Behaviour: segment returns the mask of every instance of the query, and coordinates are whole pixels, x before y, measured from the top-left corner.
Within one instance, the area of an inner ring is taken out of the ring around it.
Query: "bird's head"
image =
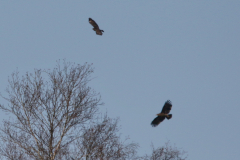
[[[164,116],[166,114],[162,113],[158,113],[160,114],[157,114],[157,116]]]

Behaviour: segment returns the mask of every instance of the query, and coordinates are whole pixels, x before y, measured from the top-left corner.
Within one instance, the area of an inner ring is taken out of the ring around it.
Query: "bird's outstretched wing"
[[[167,100],[164,105],[162,109],[161,113],[168,114],[170,113],[172,106],[172,104],[170,100]]]
[[[95,28],[93,29],[99,30],[99,26],[98,25],[93,19],[89,18],[89,23]]]
[[[152,126],[155,127],[161,123],[165,118],[165,116],[159,116],[155,118],[151,123]]]

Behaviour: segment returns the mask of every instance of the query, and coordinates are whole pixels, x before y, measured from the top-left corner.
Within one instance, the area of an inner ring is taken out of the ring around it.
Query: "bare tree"
[[[27,158],[27,157],[23,150],[19,150],[17,146],[17,144],[16,146],[13,142],[12,144],[11,141],[7,141],[9,142],[3,143],[0,145],[2,146],[0,151],[0,155],[2,155],[1,158],[2,160],[5,157],[10,160],[26,160]]]
[[[16,155],[26,154],[28,159],[45,160],[53,160],[55,159],[69,150],[69,145],[79,138],[83,129],[87,126],[89,121],[95,116],[98,110],[98,105],[100,105],[100,95],[87,85],[90,80],[90,75],[93,71],[92,66],[87,64],[81,65],[75,65],[71,63],[64,63],[63,69],[60,66],[60,61],[53,70],[35,70],[34,74],[25,73],[27,75],[20,77],[18,72],[14,72],[9,80],[9,85],[7,89],[8,98],[2,97],[9,102],[8,106],[0,105],[1,110],[11,114],[16,119],[9,120],[5,120],[2,128],[0,137],[3,142],[9,142],[9,144],[1,147],[1,155],[12,159],[11,157],[7,156],[12,151],[8,149],[16,147],[15,151],[19,151]],[[44,80],[44,75],[48,80]]]
[[[151,145],[152,150],[152,154],[150,155],[146,155],[140,159],[145,160],[186,160],[187,158],[187,156],[185,156],[186,152],[174,146],[170,146],[170,142],[169,141],[165,143],[165,146],[156,148],[152,145],[154,144]]]
[[[83,157],[86,157],[86,160],[122,160],[129,159],[133,160],[135,158],[137,149],[138,148],[138,144],[134,143],[130,143],[126,144],[127,138],[122,142],[120,137],[121,136],[117,134],[119,130],[117,123],[118,123],[118,119],[114,119],[108,118],[106,114],[102,121],[94,124],[85,129],[83,135],[77,142],[75,145],[76,151],[75,149],[75,153],[82,153],[81,155],[77,154],[74,159],[79,159],[79,160]]]

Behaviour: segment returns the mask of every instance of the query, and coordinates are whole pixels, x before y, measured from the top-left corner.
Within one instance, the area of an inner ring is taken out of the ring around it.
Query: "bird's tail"
[[[104,30],[99,30],[102,32],[104,32]]]
[[[166,117],[168,120],[172,118],[172,114],[168,114]]]

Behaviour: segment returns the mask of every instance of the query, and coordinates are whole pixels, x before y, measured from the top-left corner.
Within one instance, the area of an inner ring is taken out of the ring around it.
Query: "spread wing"
[[[99,26],[97,24],[93,19],[89,18],[89,23],[95,28],[93,29],[99,30]]]
[[[165,116],[159,116],[155,118],[151,123],[152,126],[155,127],[161,123],[165,118]]]
[[[167,100],[164,105],[162,109],[161,113],[168,114],[170,113],[172,106],[172,104],[170,100]]]

